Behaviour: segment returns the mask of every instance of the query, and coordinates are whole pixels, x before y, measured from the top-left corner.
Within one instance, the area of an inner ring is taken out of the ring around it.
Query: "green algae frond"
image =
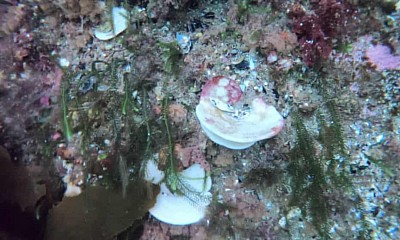
[[[341,194],[351,191],[351,183],[347,175],[347,159],[346,150],[341,122],[333,100],[329,100],[326,104],[326,112],[320,110],[317,114],[317,120],[319,129],[319,133],[316,138],[312,137],[304,122],[302,117],[299,113],[295,113],[293,118],[296,131],[296,144],[290,153],[289,173],[292,178],[292,183],[293,195],[290,204],[300,207],[305,218],[311,219],[312,223],[322,238],[329,238],[330,218],[334,202],[329,196],[334,192]],[[317,155],[316,144],[320,144],[321,148]]]
[[[180,50],[176,42],[161,42],[161,40],[158,44],[162,51],[162,55],[164,60],[164,69],[168,74],[172,74],[173,76],[177,76],[180,72],[181,67],[183,63],[182,61],[183,57],[183,55]]]
[[[166,178],[166,182],[169,189],[174,193],[185,196],[189,200],[195,205],[204,202],[208,202],[208,198],[200,192],[198,192],[191,188],[190,184],[186,183],[186,180],[191,180],[183,177],[178,171],[178,161],[174,155],[174,147],[175,145],[172,137],[171,126],[169,122],[168,108],[168,104],[169,100],[166,96],[163,103],[163,117],[165,129],[167,137],[167,143],[168,147],[167,154],[167,160],[165,172]],[[207,174],[205,174],[203,188],[206,188],[207,178]]]
[[[65,91],[65,87],[62,87],[61,90],[61,102],[62,116],[63,128],[65,137],[67,141],[68,142],[72,140],[73,134],[71,128],[69,115],[67,97]]]
[[[292,150],[290,154],[289,174],[292,176],[292,183],[293,195],[290,204],[292,205],[299,206],[302,210],[303,215],[311,216],[312,220],[311,221],[322,236],[326,235],[328,227],[327,224],[329,216],[329,207],[327,199],[324,193],[328,185],[325,179],[325,174],[323,166],[323,162],[321,158],[315,155],[314,143],[301,118],[297,113],[294,117],[294,122],[296,130],[296,145]]]

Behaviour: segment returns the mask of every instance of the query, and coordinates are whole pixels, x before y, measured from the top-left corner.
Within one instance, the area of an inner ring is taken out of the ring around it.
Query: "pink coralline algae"
[[[400,69],[400,56],[396,56],[392,54],[390,48],[387,46],[380,44],[376,44],[378,45],[372,46],[366,50],[366,56],[368,60],[369,63],[373,66],[379,71]]]
[[[210,165],[207,161],[203,151],[201,150],[200,146],[181,147],[183,146],[179,144],[175,144],[175,151],[177,158],[181,161],[182,165],[186,168],[196,163],[202,166],[207,172],[211,171]]]

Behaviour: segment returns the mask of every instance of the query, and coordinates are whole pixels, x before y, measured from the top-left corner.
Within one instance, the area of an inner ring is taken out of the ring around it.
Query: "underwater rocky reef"
[[[396,0],[313,0],[307,1],[243,0],[0,0],[0,239],[305,239],[400,239],[400,181],[400,112],[400,2]]]

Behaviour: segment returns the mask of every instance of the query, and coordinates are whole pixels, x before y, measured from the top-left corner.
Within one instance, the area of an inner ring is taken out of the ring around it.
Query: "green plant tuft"
[[[197,205],[202,202],[209,202],[209,196],[204,195],[200,192],[195,191],[187,182],[188,179],[184,178],[178,171],[178,161],[174,155],[174,142],[172,137],[171,126],[169,120],[169,116],[168,107],[169,99],[167,95],[163,102],[163,117],[168,146],[167,156],[167,160],[165,172],[166,183],[171,192],[184,196],[188,200],[194,205]],[[207,174],[205,175],[204,182],[204,187],[206,184]]]
[[[162,41],[158,42],[158,46],[162,49],[162,53],[164,61],[164,70],[169,74],[173,74],[176,78],[180,72],[181,67],[183,63],[183,55],[180,50],[179,47],[175,41],[173,42],[160,42]]]
[[[67,141],[68,142],[72,140],[73,134],[71,128],[71,123],[69,115],[67,97],[66,92],[66,88],[64,85],[61,89],[61,101],[62,117],[64,134]]]
[[[302,210],[303,215],[307,217],[311,217],[311,221],[321,236],[327,237],[328,228],[327,224],[330,212],[327,198],[325,195],[325,191],[328,186],[325,179],[325,175],[322,158],[315,156],[314,142],[306,128],[301,117],[296,113],[293,118],[296,131],[296,146],[290,151],[290,161],[288,169],[292,179],[292,185],[293,193],[290,205],[299,206]]]
[[[325,109],[321,109],[316,113],[316,117],[318,124],[319,134],[314,138],[311,136],[304,123],[302,117],[299,113],[295,113],[293,118],[294,126],[296,130],[296,144],[290,153],[290,157],[289,172],[292,177],[292,181],[293,197],[291,201],[291,205],[299,206],[306,218],[311,218],[311,221],[319,233],[322,238],[329,238],[328,230],[330,217],[332,213],[332,207],[328,200],[328,194],[335,192],[342,194],[351,191],[352,186],[346,170],[348,169],[346,148],[341,120],[333,99],[323,92],[324,99],[326,99]],[[316,145],[320,143],[320,148],[317,155]],[[337,191],[339,187],[342,191]]]

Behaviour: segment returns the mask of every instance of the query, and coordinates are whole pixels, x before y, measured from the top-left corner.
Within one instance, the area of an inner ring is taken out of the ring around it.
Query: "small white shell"
[[[61,67],[69,67],[70,65],[70,61],[69,61],[65,58],[59,58],[59,63]]]
[[[111,39],[115,37],[127,29],[128,26],[129,12],[122,7],[113,7],[112,10],[112,22],[113,26],[110,30],[105,31],[98,29],[97,28],[94,32],[95,37],[99,39],[100,40],[107,40]]]
[[[170,224],[179,225],[186,225],[195,223],[201,220],[205,215],[206,210],[206,206],[202,205],[197,205],[193,203],[188,199],[184,196],[174,195],[176,194],[171,193],[165,183],[160,184],[161,189],[159,194],[157,197],[155,206],[149,210],[152,216],[163,222]],[[208,192],[206,194],[210,196],[212,194]]]
[[[160,192],[156,199],[156,203],[149,211],[152,216],[165,223],[177,225],[188,225],[200,221],[205,215],[207,206],[211,203],[211,193],[209,192],[212,184],[210,176],[206,176],[205,170],[198,164],[195,164],[181,172],[179,178],[194,194],[199,194],[201,199],[189,198],[188,196],[175,194],[170,191],[165,183],[161,183],[160,188]]]
[[[66,189],[64,193],[64,197],[75,197],[81,194],[82,193],[82,189],[81,188],[70,181],[70,177],[71,176],[67,175],[65,177],[64,175],[63,181],[67,184]]]
[[[159,170],[156,162],[152,159],[151,159],[147,161],[145,172],[145,176],[144,179],[154,184],[158,184],[163,180],[165,175],[163,171]]]
[[[196,192],[201,193],[210,191],[212,183],[211,181],[211,177],[206,175],[204,168],[200,167],[202,166],[198,164],[194,164],[188,168],[184,170],[180,173],[180,179],[192,190]]]
[[[64,193],[64,197],[75,197],[81,194],[82,192],[81,188],[77,186],[72,184],[73,183],[71,183],[67,185],[67,188],[65,192]]]

